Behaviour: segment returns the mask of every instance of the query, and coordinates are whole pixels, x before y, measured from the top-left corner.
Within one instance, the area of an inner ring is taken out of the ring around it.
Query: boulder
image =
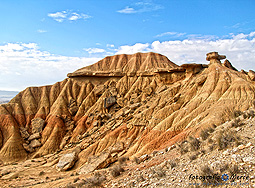
[[[142,155],[139,159],[140,159],[140,162],[142,162],[148,159],[149,159],[149,155],[148,154],[144,154],[146,155]]]
[[[108,166],[112,163],[118,159],[116,158],[111,157],[111,153],[109,152],[103,152],[99,154],[101,155],[95,156],[90,156],[86,164],[81,167],[78,172],[80,174],[86,174],[94,171],[95,170],[104,168]]]
[[[30,135],[29,134],[26,129],[27,128],[21,127],[20,128],[20,132],[23,139],[28,139]]]
[[[28,145],[33,148],[40,147],[42,145],[41,142],[36,139],[32,140],[30,144]]]
[[[28,141],[32,141],[32,140],[41,138],[41,136],[39,132],[38,132],[36,133],[35,133],[28,138]]]
[[[137,108],[141,106],[141,103],[135,103],[131,105],[130,108],[131,110],[135,110]]]
[[[41,118],[35,118],[31,120],[32,124],[31,122],[32,129],[32,133],[41,133],[44,127],[45,121]]]
[[[115,104],[116,102],[116,98],[114,96],[110,96],[110,97],[105,98],[104,103],[104,108],[108,108]]]
[[[206,59],[208,61],[210,61],[210,63],[214,63],[215,61],[213,60],[218,60],[218,61],[226,58],[226,56],[224,55],[219,55],[218,52],[209,52],[211,53],[207,53],[206,56],[207,56]]]
[[[29,145],[25,143],[23,143],[23,146],[26,151],[30,153],[34,152],[34,148]]]
[[[75,148],[72,152],[64,154],[59,160],[58,165],[57,163],[56,168],[60,171],[65,171],[73,167],[73,166],[77,160],[78,158],[78,154],[79,154],[81,150],[80,147],[76,147],[78,148]]]
[[[112,146],[111,149],[111,153],[114,153],[123,151],[125,148],[124,147],[124,143],[122,142],[118,142]]]

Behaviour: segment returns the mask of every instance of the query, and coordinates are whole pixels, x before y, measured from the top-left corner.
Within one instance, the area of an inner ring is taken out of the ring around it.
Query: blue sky
[[[189,63],[205,63],[205,52],[216,51],[227,56],[234,66],[247,70],[251,69],[255,70],[255,18],[254,14],[255,0],[220,0],[216,1],[196,0],[125,0],[16,0],[0,0],[0,77],[0,90],[21,90],[29,86],[50,84],[64,79],[67,73],[95,62],[108,55],[123,53],[129,53],[153,51],[165,55],[176,64]]]

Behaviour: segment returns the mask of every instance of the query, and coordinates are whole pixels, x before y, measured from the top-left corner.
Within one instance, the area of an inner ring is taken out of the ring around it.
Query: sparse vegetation
[[[177,166],[177,164],[174,160],[170,160],[172,161],[169,161],[169,166],[170,164],[171,169]]]
[[[121,164],[125,163],[128,159],[127,157],[120,157],[118,160],[119,164]]]
[[[201,130],[200,135],[200,137],[203,139],[201,140],[206,140],[209,136],[211,134],[209,134],[207,129],[203,130]]]
[[[119,165],[117,165],[113,167],[110,171],[111,175],[114,177],[116,177],[120,175],[122,171],[123,173],[124,171],[124,169]]]
[[[202,177],[209,177],[211,176],[218,177],[213,175],[217,174],[208,166],[207,165],[203,166],[202,166],[200,170],[202,172],[200,173]],[[211,184],[216,184],[220,182],[222,180],[215,178],[206,178],[204,182],[204,183]]]
[[[210,127],[207,129],[209,133],[212,133],[216,130],[214,129],[216,128]]]
[[[190,136],[189,139],[190,146],[192,151],[197,151],[200,147],[201,142],[196,138]]]
[[[227,147],[233,145],[234,143],[236,147],[237,146],[241,144],[239,140],[240,140],[239,137],[235,136],[237,135],[235,134],[231,131],[225,131],[227,132],[220,131],[216,139],[217,144],[220,150],[227,148]]]
[[[192,154],[194,155],[190,155],[189,157],[191,161],[192,161],[198,158],[197,157],[198,154]]]
[[[188,142],[185,140],[183,141],[179,144],[177,144],[178,148],[179,148],[180,152],[182,155],[188,152],[189,151]]]
[[[91,177],[86,179],[86,181],[90,184],[94,186],[99,186],[104,182],[102,181],[106,180],[106,177],[102,174],[98,172],[97,172]]]
[[[152,174],[157,177],[164,177],[166,174],[165,170],[162,168],[160,167],[156,169],[152,169]]]
[[[242,115],[244,113],[239,110],[236,110],[236,112],[235,110],[233,114],[235,118],[236,118]]]
[[[232,123],[232,127],[239,127],[244,125],[245,124],[241,122],[240,118],[238,118],[234,119],[234,121]]]

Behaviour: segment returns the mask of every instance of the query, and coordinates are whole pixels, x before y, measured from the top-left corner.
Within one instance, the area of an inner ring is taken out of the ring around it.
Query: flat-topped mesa
[[[207,53],[206,56],[207,56],[206,59],[208,61],[210,61],[210,64],[216,63],[221,64],[220,60],[224,59],[227,57],[224,55],[219,55],[218,52],[209,52],[211,53]]]
[[[92,65],[82,68],[72,73],[68,73],[68,77],[88,77],[92,76],[105,77],[111,76],[116,77],[121,77],[125,75],[134,75],[147,74],[152,75],[156,70],[161,69],[165,69],[170,70],[179,68],[179,66],[170,61],[167,57],[157,53],[150,52],[148,53],[138,53],[130,55],[124,54],[119,55],[109,56]]]

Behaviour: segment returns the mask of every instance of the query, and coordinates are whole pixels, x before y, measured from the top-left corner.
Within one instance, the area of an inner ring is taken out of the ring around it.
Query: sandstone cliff
[[[255,94],[254,72],[238,72],[229,62],[221,64],[220,60],[226,58],[214,52],[206,55],[210,65],[194,64],[187,64],[179,66],[170,61],[163,55],[152,53],[139,53],[132,55],[120,55],[108,57],[90,66],[78,70],[73,73],[68,74],[68,78],[51,86],[35,87],[28,88],[21,92],[8,103],[0,105],[0,161],[5,162],[11,162],[44,155],[76,145],[80,146],[81,150],[76,167],[82,166],[91,156],[106,152],[114,153],[118,156],[139,156],[164,147],[184,138],[190,134],[198,134],[200,130],[213,125],[219,125],[231,119],[231,114],[236,110],[246,110],[253,105]]]

